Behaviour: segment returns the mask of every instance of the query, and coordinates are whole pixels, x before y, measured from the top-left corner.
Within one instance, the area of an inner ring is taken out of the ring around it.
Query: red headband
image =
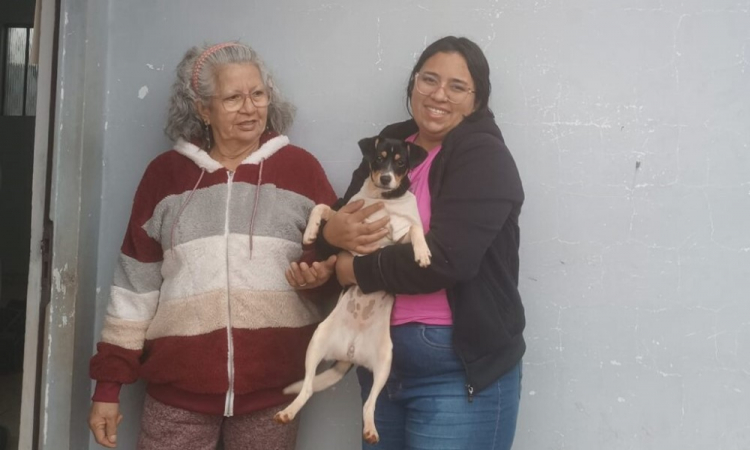
[[[195,64],[193,69],[192,78],[192,86],[195,93],[197,94],[198,78],[203,65],[208,57],[215,52],[221,49],[228,47],[236,46],[240,46],[240,44],[233,42],[228,42],[224,43],[218,44],[207,49],[200,55]]]

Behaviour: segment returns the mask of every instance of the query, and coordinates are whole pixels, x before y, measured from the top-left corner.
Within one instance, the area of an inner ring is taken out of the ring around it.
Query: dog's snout
[[[392,176],[390,175],[385,174],[380,176],[380,183],[383,185],[388,185],[390,184],[392,180]]]

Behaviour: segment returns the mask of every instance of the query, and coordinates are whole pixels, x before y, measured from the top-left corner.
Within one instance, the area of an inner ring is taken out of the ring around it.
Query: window
[[[3,44],[2,53],[2,89],[0,93],[0,115],[9,116],[33,116],[35,112],[37,77],[38,69],[36,64],[31,64],[29,59],[33,36],[33,28],[27,27],[10,27],[5,29],[4,39],[0,40]]]

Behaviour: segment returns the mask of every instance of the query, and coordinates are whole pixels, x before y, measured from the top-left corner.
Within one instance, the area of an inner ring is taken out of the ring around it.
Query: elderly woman
[[[258,55],[248,46],[234,42],[189,50],[176,69],[166,134],[176,141],[172,149],[156,157],[147,168],[137,190],[116,273],[101,338],[89,369],[96,384],[89,424],[98,443],[108,447],[116,446],[116,428],[122,418],[117,407],[120,387],[141,377],[148,383],[138,449],[215,449],[221,439],[225,449],[294,449],[296,427],[287,428],[274,423],[271,416],[288,400],[281,389],[302,377],[305,349],[321,315],[314,301],[329,289],[316,279],[327,279],[334,269],[335,257],[313,264],[314,252],[304,254],[300,242],[312,206],[335,201],[334,193],[319,162],[305,150],[291,145],[283,133],[292,123],[293,107],[283,98]],[[315,274],[310,283],[289,281],[301,271]]]
[[[412,245],[399,244],[353,258],[348,252],[340,253],[335,269],[341,284],[357,284],[366,293],[383,290],[397,294],[392,315],[393,365],[387,385],[377,400],[376,424],[381,440],[375,447],[363,442],[363,447],[392,450],[419,449],[509,450],[513,442],[519,403],[522,356],[524,352],[524,310],[517,286],[519,266],[519,216],[524,197],[520,176],[488,105],[490,93],[489,65],[481,49],[469,39],[447,36],[427,46],[411,71],[407,88],[407,103],[412,119],[385,127],[381,136],[410,140],[430,151],[427,159],[410,173],[411,191],[415,193],[433,263],[426,269],[415,263]],[[364,221],[369,211],[356,209],[361,205],[346,205],[324,226],[321,243],[364,253],[374,231]],[[342,204],[359,190],[369,171],[365,161],[354,174]],[[363,400],[369,395],[373,375],[359,369]]]

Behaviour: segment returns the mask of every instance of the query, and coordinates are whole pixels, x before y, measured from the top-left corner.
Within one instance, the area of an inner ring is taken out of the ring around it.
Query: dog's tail
[[[319,392],[332,386],[342,379],[346,373],[350,370],[353,365],[351,362],[339,361],[330,368],[319,374],[317,374],[313,380],[313,392]],[[295,394],[299,393],[302,387],[304,380],[301,380],[290,385],[283,390],[283,394]]]

